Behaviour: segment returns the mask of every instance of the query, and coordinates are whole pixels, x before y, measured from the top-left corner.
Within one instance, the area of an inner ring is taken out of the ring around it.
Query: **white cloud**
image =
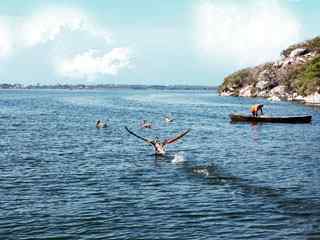
[[[218,61],[222,59],[238,65],[242,65],[255,64],[275,59],[279,56],[281,50],[291,44],[301,40],[301,26],[297,19],[280,4],[280,1],[260,0],[262,1],[250,1],[246,3],[238,1],[234,1],[234,3],[218,1],[206,1],[201,3],[196,12],[197,41],[202,53],[214,57]]]
[[[103,74],[117,75],[120,70],[130,67],[130,52],[128,48],[112,48],[109,44],[115,45],[114,41],[111,41],[111,34],[106,28],[99,25],[94,19],[90,19],[84,12],[77,9],[61,8],[50,8],[26,17],[12,17],[8,21],[0,16],[0,58],[4,59],[10,55],[18,59],[26,57],[25,55],[33,51],[38,58],[33,58],[29,55],[30,61],[38,62],[49,69],[53,69],[52,74],[64,77],[81,78],[89,78],[91,79]],[[47,61],[41,61],[42,56]],[[94,48],[97,50],[89,50]],[[74,53],[82,53],[76,55]]]
[[[76,9],[60,8],[53,8],[44,10],[31,16],[22,26],[21,37],[23,44],[27,47],[31,47],[48,41],[53,40],[58,36],[65,31],[82,31],[95,36],[96,37],[102,38],[106,41],[110,41],[111,36],[109,32],[103,29],[96,26],[96,24],[92,23],[88,17],[81,11]]]
[[[76,55],[68,59],[63,60],[60,64],[57,64],[57,70],[62,76],[69,77],[74,77],[91,78],[92,76],[96,76],[100,74],[104,74],[117,75],[120,70],[130,67],[130,52],[128,48],[113,48],[110,52],[101,54],[96,50],[90,50],[81,54]]]
[[[11,35],[7,24],[3,22],[0,22],[0,58],[2,58],[7,56],[10,54],[12,47]]]

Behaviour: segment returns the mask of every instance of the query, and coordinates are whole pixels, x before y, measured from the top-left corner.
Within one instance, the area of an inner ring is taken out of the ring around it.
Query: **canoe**
[[[261,115],[263,116],[253,117],[252,115],[234,114],[230,114],[229,117],[230,115],[231,122],[250,122],[255,123],[259,122],[274,123],[310,123],[312,119],[312,116],[307,115],[301,116],[269,116]]]

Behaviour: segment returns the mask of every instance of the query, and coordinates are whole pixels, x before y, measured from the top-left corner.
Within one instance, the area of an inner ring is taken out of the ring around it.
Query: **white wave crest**
[[[184,157],[184,153],[182,152],[178,152],[180,153],[176,153],[174,156],[174,157],[171,162],[175,164],[180,164],[186,162],[186,158]]]

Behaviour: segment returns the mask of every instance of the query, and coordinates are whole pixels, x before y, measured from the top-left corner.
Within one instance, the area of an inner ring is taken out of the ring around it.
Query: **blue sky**
[[[318,29],[320,2],[316,0],[184,0],[175,1],[143,0],[136,1],[114,0],[93,0],[89,1],[79,0],[62,1],[18,0],[0,2],[0,83],[47,84],[65,83],[70,84],[82,83],[86,84],[103,83],[136,84],[160,84],[219,85],[225,76],[240,68],[252,66],[279,58],[280,51],[289,45],[319,35]]]

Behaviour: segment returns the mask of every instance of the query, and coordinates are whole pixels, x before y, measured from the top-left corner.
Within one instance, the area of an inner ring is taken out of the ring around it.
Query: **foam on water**
[[[179,152],[175,154],[174,157],[171,162],[175,164],[180,164],[186,162],[186,160],[184,156],[184,152]]]
[[[209,171],[209,167],[205,166],[201,166],[197,167],[193,167],[192,169],[192,173],[196,175],[200,175],[204,176],[209,177],[210,173]]]

